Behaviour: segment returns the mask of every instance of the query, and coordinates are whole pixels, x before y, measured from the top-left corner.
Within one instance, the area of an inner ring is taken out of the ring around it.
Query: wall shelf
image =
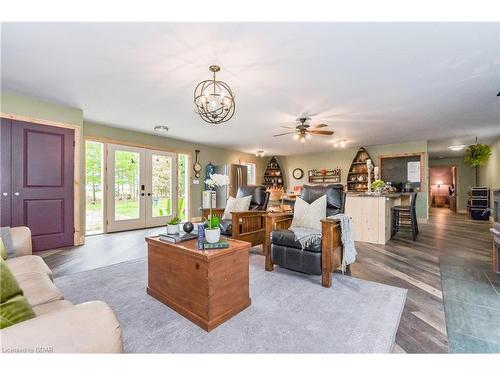
[[[347,190],[351,192],[364,192],[368,190],[368,172],[366,164],[366,160],[371,159],[373,164],[373,161],[367,151],[362,147],[360,147],[354,158],[349,170],[347,178]],[[372,170],[371,175],[371,180],[374,181],[374,175]],[[361,175],[362,180],[358,180]]]
[[[284,180],[282,171],[280,166],[275,156],[273,156],[268,163],[264,172],[263,185],[270,189],[272,187],[277,188],[284,188]]]

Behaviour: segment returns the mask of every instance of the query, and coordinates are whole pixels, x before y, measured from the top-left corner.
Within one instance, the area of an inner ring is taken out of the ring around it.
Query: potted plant
[[[210,199],[209,216],[206,221],[205,238],[208,243],[214,243],[219,242],[220,238],[220,228],[219,226],[220,222],[220,218],[212,216],[212,199]],[[205,183],[209,188],[209,189],[212,194],[213,189],[217,187],[225,186],[229,184],[229,178],[227,175],[219,174],[210,174],[210,178],[205,181]]]
[[[180,228],[181,219],[176,215],[167,223],[167,234],[172,235],[174,235],[179,234]]]
[[[374,181],[373,181],[370,186],[375,192],[376,194],[380,195],[380,194],[382,190],[386,185],[384,181],[379,179]]]
[[[464,161],[467,165],[471,166],[476,168],[476,186],[480,185],[479,184],[478,167],[484,166],[487,161],[491,155],[491,150],[489,146],[485,144],[478,144],[476,138],[476,144],[471,145],[465,150]]]

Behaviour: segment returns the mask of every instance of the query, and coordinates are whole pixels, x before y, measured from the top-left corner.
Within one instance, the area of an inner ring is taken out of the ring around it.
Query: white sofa
[[[32,255],[31,233],[28,227],[11,228],[11,235],[15,256],[7,259],[7,264],[14,275],[37,317],[0,330],[0,345],[3,353],[29,352],[79,353],[119,353],[123,351],[122,334],[120,325],[112,309],[105,303],[101,301],[93,301],[75,305],[67,300],[52,282],[52,272],[40,256]]]

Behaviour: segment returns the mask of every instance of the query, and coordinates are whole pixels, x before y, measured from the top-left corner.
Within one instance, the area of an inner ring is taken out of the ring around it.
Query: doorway
[[[178,190],[177,154],[122,145],[108,144],[106,161],[107,171],[107,208],[106,219],[108,232],[112,232],[165,225],[176,214]]]
[[[453,165],[448,166],[437,166],[429,168],[429,172],[430,188],[429,192],[430,196],[429,203],[430,201],[430,207],[437,208],[447,208],[454,212],[457,212],[457,168]]]

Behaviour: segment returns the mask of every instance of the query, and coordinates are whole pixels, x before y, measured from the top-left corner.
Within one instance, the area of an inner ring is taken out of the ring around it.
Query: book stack
[[[205,250],[214,249],[222,249],[230,247],[228,241],[222,240],[220,240],[220,241],[216,243],[212,243],[204,242],[203,246]]]
[[[197,234],[191,233],[187,233],[181,232],[180,234],[176,234],[172,235],[165,233],[160,234],[159,237],[160,240],[173,243],[177,243],[197,238]]]

